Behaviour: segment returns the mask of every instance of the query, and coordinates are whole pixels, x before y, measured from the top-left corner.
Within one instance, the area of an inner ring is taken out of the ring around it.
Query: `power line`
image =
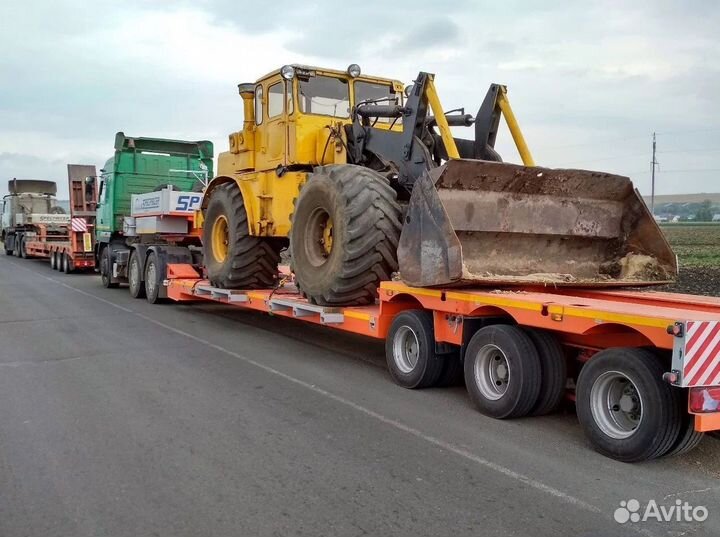
[[[658,153],[666,154],[671,153],[679,153],[702,152],[716,152],[720,151],[720,148],[703,148],[699,149],[676,150],[658,151]]]

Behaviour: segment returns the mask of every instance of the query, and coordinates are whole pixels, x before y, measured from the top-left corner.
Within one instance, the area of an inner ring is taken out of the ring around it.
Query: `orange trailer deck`
[[[211,286],[191,264],[169,264],[165,283],[168,298],[174,301],[212,301],[297,319],[379,339],[395,337],[394,324],[402,312],[422,312],[431,323],[435,345],[441,351],[454,348],[470,348],[474,331],[486,324],[502,323],[533,332],[539,331],[559,341],[569,361],[582,367],[609,349],[634,349],[636,354],[650,351],[662,357],[667,366],[659,372],[664,384],[688,393],[687,400],[681,403],[682,413],[688,417],[693,434],[720,429],[720,298],[705,297],[652,291],[533,288],[475,289],[434,289],[410,287],[398,281],[381,282],[377,305],[360,307],[330,307],[311,304],[300,295],[292,282],[269,290],[227,290]],[[630,399],[619,396],[617,405],[627,404]],[[567,392],[574,401],[575,395],[571,381]]]

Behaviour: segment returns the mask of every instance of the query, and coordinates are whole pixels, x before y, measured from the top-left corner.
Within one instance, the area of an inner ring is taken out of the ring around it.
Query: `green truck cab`
[[[174,192],[195,193],[194,201],[201,199],[203,187],[213,175],[213,144],[209,141],[188,141],[142,137],[130,137],[119,131],[115,136],[114,154],[100,171],[98,201],[96,215],[96,257],[104,287],[115,287],[122,283],[128,283],[134,296],[145,295],[144,283],[149,261],[158,259],[191,258],[200,247],[199,238],[184,232],[167,233],[161,230],[136,232],[132,207],[133,195],[140,195],[167,190],[169,195]],[[172,217],[160,215],[157,220],[169,221]],[[149,267],[156,271],[164,267]]]

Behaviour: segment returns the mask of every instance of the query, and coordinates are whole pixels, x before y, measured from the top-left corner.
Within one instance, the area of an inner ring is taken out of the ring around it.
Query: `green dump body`
[[[131,198],[132,194],[142,194],[171,185],[182,191],[200,191],[204,182],[213,177],[213,144],[209,141],[188,141],[140,137],[129,137],[118,131],[115,140],[115,153],[105,164],[100,177],[99,203],[97,208],[96,237],[99,242],[106,242],[113,236],[122,233],[124,216],[130,216]]]

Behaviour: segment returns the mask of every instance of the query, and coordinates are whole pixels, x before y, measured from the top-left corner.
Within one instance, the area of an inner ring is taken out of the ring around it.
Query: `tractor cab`
[[[346,71],[333,70],[297,65],[287,65],[264,76],[254,83],[239,84],[239,92],[244,102],[244,119],[243,130],[230,135],[230,154],[223,158],[232,160],[234,169],[240,171],[286,169],[305,169],[318,165],[346,162],[347,145],[343,140],[343,126],[352,123],[353,108],[361,104],[403,105],[403,85],[401,81],[363,75],[358,65],[352,63]],[[400,122],[393,122],[391,118],[379,118],[376,126],[400,130]]]

